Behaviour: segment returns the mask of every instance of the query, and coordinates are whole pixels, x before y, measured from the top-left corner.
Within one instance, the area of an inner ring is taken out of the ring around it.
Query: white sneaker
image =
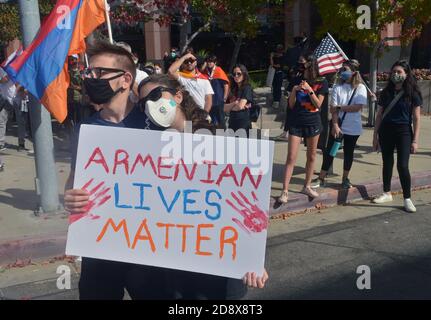
[[[393,198],[391,193],[384,193],[378,197],[373,199],[372,202],[378,204],[380,204],[393,201]]]
[[[279,202],[282,203],[287,203],[288,201],[288,191],[283,191],[281,196],[278,199]]]
[[[416,212],[416,208],[413,203],[411,199],[409,197],[408,199],[404,199],[404,207],[407,212],[411,212],[412,213]]]

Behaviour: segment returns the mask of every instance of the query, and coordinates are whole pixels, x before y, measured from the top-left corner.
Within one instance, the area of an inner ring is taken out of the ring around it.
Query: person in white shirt
[[[9,78],[5,71],[0,68],[0,94],[2,98],[2,107],[0,111],[0,151],[5,150],[5,145],[6,127],[8,119],[8,111],[13,109],[16,92],[16,88],[13,82]]]
[[[362,133],[362,126],[361,111],[367,104],[367,90],[362,81],[358,69],[360,64],[355,60],[350,60],[342,64],[339,75],[340,81],[334,86],[330,104],[332,116],[332,128],[326,150],[323,155],[323,161],[319,177],[313,181],[312,188],[324,187],[327,173],[333,162],[334,158],[330,155],[330,151],[335,142],[335,139],[343,137],[344,145],[344,158],[342,187],[347,189],[353,187],[348,177],[352,166],[354,157],[354,151],[358,139]],[[339,118],[342,122],[341,127],[339,124]]]
[[[168,75],[179,82],[188,91],[200,108],[210,113],[212,105],[212,97],[214,93],[210,82],[207,77],[198,71],[197,66],[197,59],[193,54],[188,53],[176,61],[171,65],[168,71]]]

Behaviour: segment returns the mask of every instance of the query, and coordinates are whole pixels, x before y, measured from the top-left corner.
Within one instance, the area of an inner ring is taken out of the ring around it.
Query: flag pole
[[[113,44],[112,27],[111,28],[110,16],[109,14],[110,8],[107,2],[107,0],[104,0],[105,6],[106,24],[107,24],[109,39],[110,43]]]
[[[329,31],[327,34],[333,42],[337,48],[341,53],[346,60],[350,60],[338,44],[335,40],[330,34]],[[359,75],[368,92],[374,94],[363,79],[359,71]]]

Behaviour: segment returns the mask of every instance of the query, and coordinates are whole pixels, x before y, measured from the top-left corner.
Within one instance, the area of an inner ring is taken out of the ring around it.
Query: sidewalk
[[[6,262],[13,262],[16,258],[47,257],[63,253],[68,223],[67,216],[63,214],[36,217],[33,211],[37,206],[37,199],[34,186],[35,169],[33,156],[16,150],[17,138],[11,135],[14,131],[8,133],[7,142],[10,146],[7,150],[0,153],[5,163],[5,171],[0,173],[0,265]],[[364,133],[359,140],[351,176],[352,183],[360,187],[347,191],[337,190],[341,177],[339,175],[342,171],[342,160],[338,159],[334,160],[334,168],[335,176],[329,178],[330,188],[321,191],[321,197],[312,201],[300,193],[305,176],[305,147],[301,147],[291,185],[290,200],[287,205],[274,207],[274,198],[271,205],[270,214],[287,216],[294,212],[304,212],[311,208],[319,208],[367,198],[381,192],[381,168],[382,164],[381,155],[371,151],[372,129],[365,128]],[[412,156],[410,166],[413,178],[413,188],[431,186],[431,116],[423,116],[421,123],[420,149],[418,153]],[[70,157],[68,143],[58,125],[53,122],[56,165],[55,169],[58,175],[60,199],[62,199],[65,182],[69,173]],[[287,154],[287,142],[277,141],[275,147],[271,195],[276,198],[281,192],[285,161]],[[270,137],[276,137],[282,132],[281,125],[285,117],[273,113],[271,109],[263,108],[263,128],[270,128]],[[316,170],[318,173],[321,163],[321,156],[319,153]],[[401,189],[394,179],[394,191]],[[394,169],[394,177],[398,174]],[[32,144],[27,141],[27,146]]]

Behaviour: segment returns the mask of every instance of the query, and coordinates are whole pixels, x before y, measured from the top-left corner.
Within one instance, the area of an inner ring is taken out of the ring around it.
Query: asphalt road
[[[266,264],[270,277],[265,289],[260,290],[254,289],[249,292],[245,299],[431,299],[431,189],[414,193],[418,204],[418,212],[413,214],[406,213],[398,208],[401,203],[400,197],[390,206],[378,206],[367,203],[356,203],[350,206],[338,207],[292,217],[286,220],[272,220],[267,246]],[[56,286],[56,266],[65,262],[60,261],[56,264],[30,266],[22,269],[0,270],[0,299],[78,299],[77,289],[78,273],[72,272],[72,286],[70,290],[59,291]],[[357,279],[366,275],[356,273],[359,266],[369,266],[369,289],[358,290]]]

